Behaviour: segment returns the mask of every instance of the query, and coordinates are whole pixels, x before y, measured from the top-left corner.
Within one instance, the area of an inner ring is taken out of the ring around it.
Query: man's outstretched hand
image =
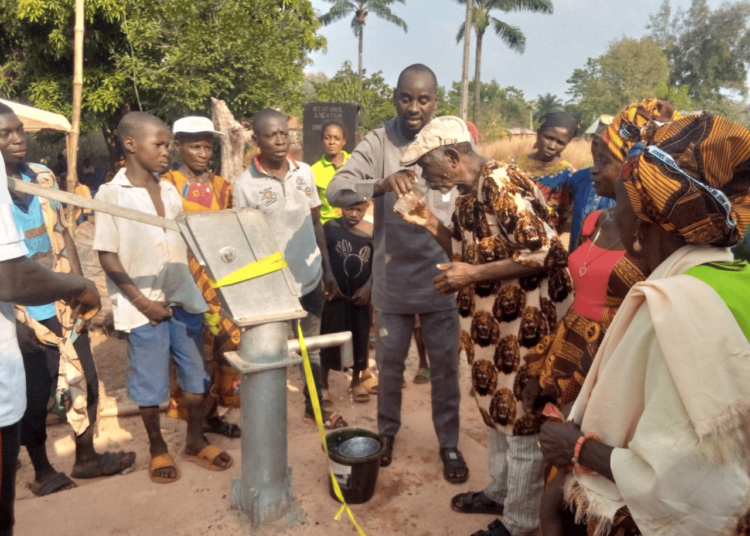
[[[474,282],[474,266],[468,263],[456,262],[441,264],[436,266],[444,272],[434,278],[433,284],[437,292],[441,294],[451,294],[456,292]]]
[[[383,179],[378,180],[375,187],[375,193],[395,192],[400,197],[408,195],[412,192],[413,185],[417,183],[419,180],[416,173],[412,170],[400,170]]]

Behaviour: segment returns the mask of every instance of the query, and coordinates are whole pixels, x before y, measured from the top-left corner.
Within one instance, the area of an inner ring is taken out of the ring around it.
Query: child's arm
[[[167,302],[150,300],[141,292],[126,272],[121,262],[117,253],[103,251],[99,251],[98,253],[101,266],[106,274],[117,286],[120,290],[143,315],[147,317],[150,322],[155,325],[171,317],[172,313]]]
[[[364,306],[370,303],[373,279],[372,274],[367,282],[361,287],[356,291],[352,297],[352,301],[355,305],[360,306]]]
[[[320,220],[320,206],[311,209],[312,217],[316,240],[319,249],[322,257],[323,275],[324,286],[327,300],[340,299],[344,297],[337,283],[332,271],[327,246],[324,228]]]

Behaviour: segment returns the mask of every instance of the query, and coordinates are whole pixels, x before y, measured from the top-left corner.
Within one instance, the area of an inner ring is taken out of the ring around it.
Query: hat
[[[400,162],[401,166],[410,166],[414,164],[423,156],[433,150],[443,146],[467,142],[471,143],[473,139],[465,122],[458,117],[452,116],[443,116],[431,120],[419,133],[414,140],[408,145],[404,154]]]
[[[173,134],[182,133],[194,134],[201,133],[210,133],[217,136],[223,136],[223,133],[215,130],[213,123],[210,119],[204,117],[194,116],[190,116],[179,119],[174,122],[173,129]]]

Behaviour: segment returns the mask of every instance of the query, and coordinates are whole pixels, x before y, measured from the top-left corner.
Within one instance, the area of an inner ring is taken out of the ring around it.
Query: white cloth
[[[208,310],[205,301],[190,272],[187,259],[187,248],[180,233],[99,212],[96,215],[95,235],[93,247],[95,251],[111,252],[117,254],[126,272],[144,295],[151,300],[163,300],[174,306],[181,306],[190,313],[202,313]],[[156,215],[156,210],[146,188],[134,187],[129,181],[123,167],[110,182],[101,186],[96,196],[98,200]],[[129,331],[149,322],[108,277],[107,286],[113,309],[115,329]],[[174,186],[167,181],[160,181],[161,197],[167,219],[174,219],[182,210],[182,199]]]
[[[603,443],[615,447],[610,462],[616,484],[597,474],[572,473],[566,484],[566,498],[585,502],[588,514],[598,521],[598,534],[606,534],[616,511],[626,504],[643,535],[710,535],[732,530],[750,502],[749,447],[742,425],[747,426],[750,400],[750,344],[728,308],[713,288],[683,272],[694,266],[713,261],[732,261],[730,250],[706,246],[685,246],[673,254],[660,265],[646,281],[635,285],[621,306],[596,356],[570,417],[583,431],[597,434]]]
[[[296,283],[298,295],[305,295],[315,289],[322,277],[322,256],[317,244],[311,209],[320,207],[321,203],[311,168],[305,163],[297,162],[289,157],[289,169],[283,181],[267,173],[260,165],[258,156],[249,167],[234,182],[234,201],[237,208],[249,207],[263,212],[280,250],[283,254]]]
[[[484,494],[493,501],[504,505],[503,523],[512,536],[536,536],[540,523],[539,513],[544,484],[543,476],[544,470],[542,452],[538,445],[538,435],[522,436],[511,436],[497,430],[489,429],[489,471],[493,481],[484,489]]]
[[[21,420],[26,408],[26,384],[24,366],[16,335],[15,317],[13,304],[0,302],[0,427],[10,426]],[[8,187],[7,178],[4,161],[0,154],[0,262],[26,256],[27,252],[23,237],[15,223],[12,212],[12,203]]]

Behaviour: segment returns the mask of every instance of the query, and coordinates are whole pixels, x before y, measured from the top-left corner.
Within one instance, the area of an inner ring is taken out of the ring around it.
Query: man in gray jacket
[[[398,116],[366,136],[328,186],[327,197],[333,206],[346,206],[363,197],[374,200],[374,243],[372,303],[377,313],[376,336],[376,355],[379,371],[378,426],[386,447],[381,459],[381,466],[391,465],[394,439],[400,427],[401,387],[416,314],[419,317],[431,366],[432,413],[446,480],[453,483],[464,483],[470,472],[457,448],[459,432],[459,401],[457,349],[459,333],[459,323],[454,296],[437,294],[431,282],[441,272],[436,266],[449,260],[442,249],[424,229],[408,224],[393,211],[399,197],[409,195],[413,189],[425,193],[425,200],[437,216],[451,217],[456,192],[445,194],[429,190],[421,177],[421,170],[415,166],[405,169],[398,164],[407,146],[430,120],[438,102],[436,78],[432,70],[420,63],[405,68],[400,77],[393,97]]]

